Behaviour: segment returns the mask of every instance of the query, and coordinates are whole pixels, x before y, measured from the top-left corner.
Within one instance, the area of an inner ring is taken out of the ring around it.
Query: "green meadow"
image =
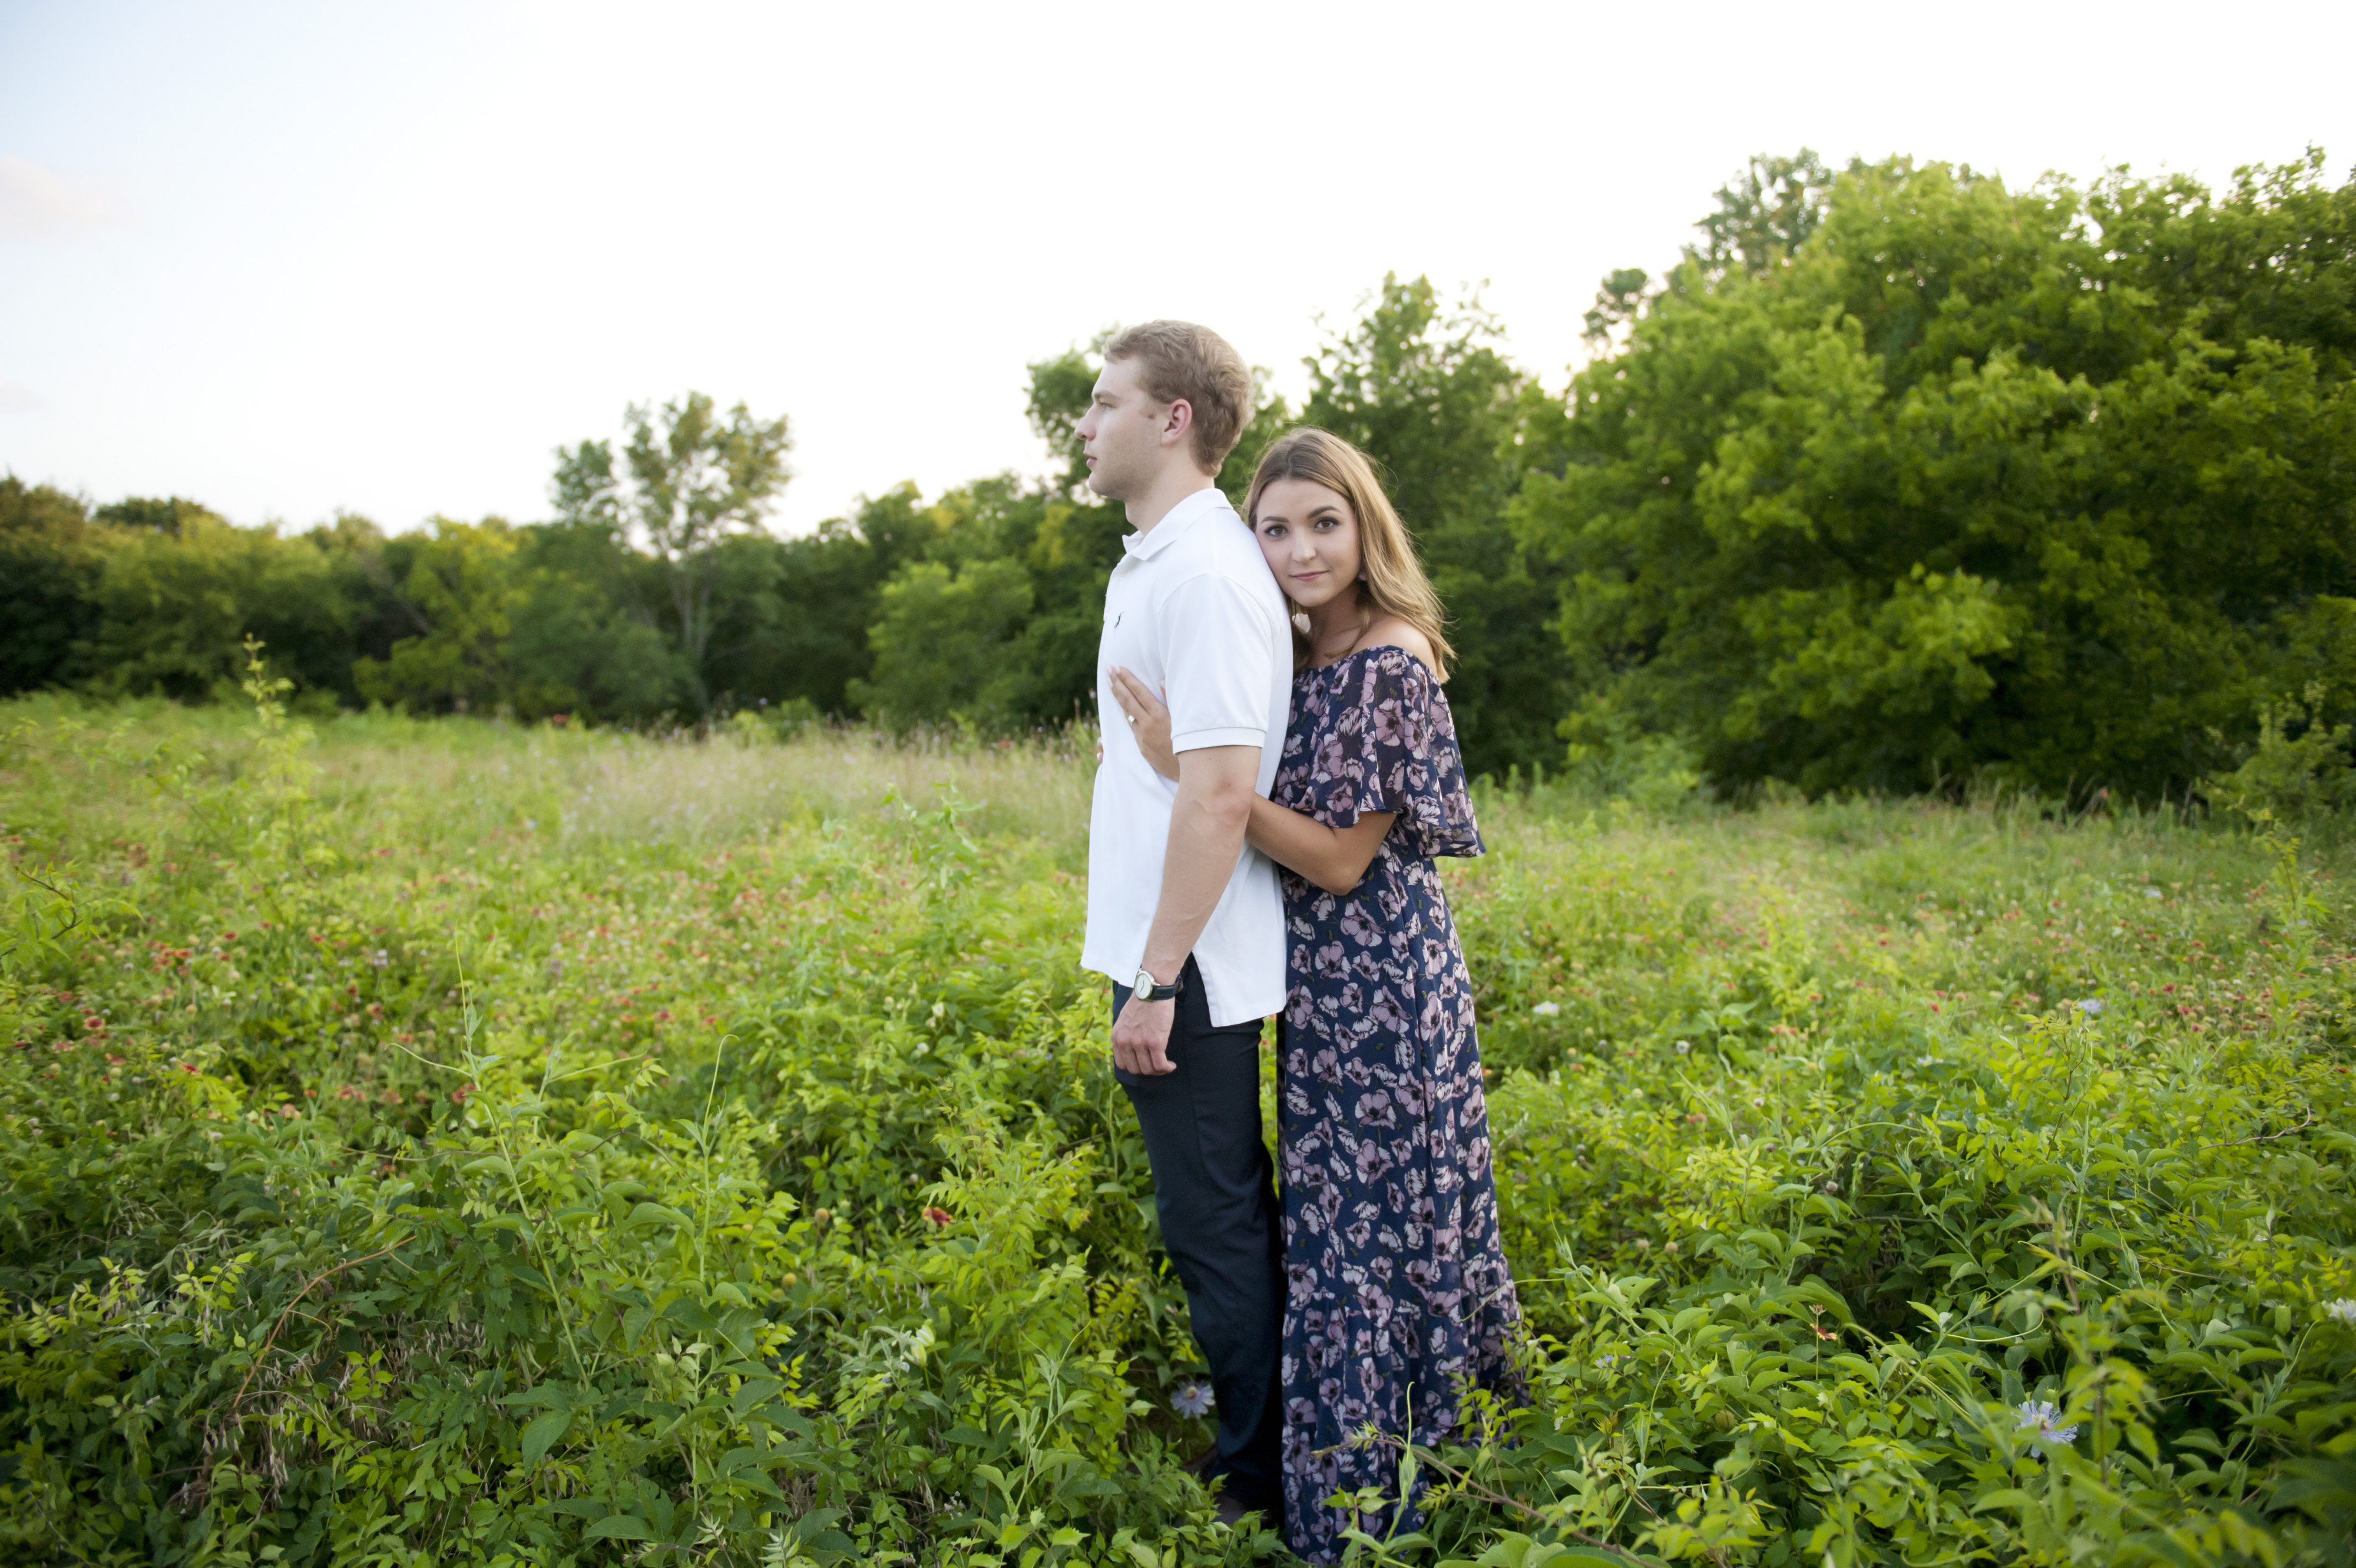
[[[377,714],[292,723],[262,689],[259,711],[23,698],[0,707],[0,832],[9,861],[0,988],[0,1559],[36,1563],[1175,1565],[1286,1560],[1273,1533],[1224,1529],[1183,1465],[1209,1435],[1173,1401],[1195,1370],[1182,1296],[1158,1250],[1145,1156],[1108,1056],[1106,984],[1079,971],[1089,740],[894,739],[866,729],[742,723],[701,738]],[[2356,1526],[2356,915],[2341,838],[2035,800],[1641,804],[1540,782],[1480,790],[1487,857],[1446,869],[1477,984],[1501,1203],[1529,1322],[1526,1402],[1486,1409],[1466,1445],[1399,1452],[1400,1475],[1433,1484],[1424,1533],[1361,1544],[1366,1563],[2348,1563]]]

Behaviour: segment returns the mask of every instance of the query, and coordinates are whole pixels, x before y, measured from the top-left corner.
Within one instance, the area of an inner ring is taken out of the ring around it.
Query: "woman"
[[[1280,1154],[1289,1294],[1283,1326],[1284,1479],[1290,1544],[1310,1562],[1336,1562],[1352,1514],[1328,1504],[1337,1492],[1396,1488],[1400,1441],[1440,1442],[1460,1423],[1467,1388],[1514,1389],[1508,1345],[1520,1322],[1516,1297],[1501,1248],[1469,977],[1433,858],[1482,852],[1442,682],[1449,655],[1439,604],[1368,459],[1349,443],[1318,429],[1282,435],[1259,460],[1244,511],[1280,585],[1295,607],[1296,670],[1289,729],[1271,799],[1254,800],[1248,838],[1281,867],[1290,953],[1280,1067]],[[1130,672],[1115,670],[1113,687],[1156,768],[1175,779],[1165,706]],[[1415,1525],[1412,1499],[1399,1520],[1362,1520],[1371,1533]]]

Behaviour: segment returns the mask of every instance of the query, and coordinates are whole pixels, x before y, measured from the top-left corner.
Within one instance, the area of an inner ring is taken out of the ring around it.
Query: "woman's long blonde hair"
[[[1280,480],[1301,479],[1323,485],[1344,497],[1357,521],[1363,563],[1361,598],[1378,613],[1393,616],[1414,627],[1431,645],[1433,676],[1444,682],[1452,650],[1443,635],[1444,611],[1421,566],[1409,532],[1385,491],[1371,459],[1353,444],[1323,429],[1304,426],[1284,432],[1262,453],[1254,473],[1242,514],[1257,533],[1257,508],[1267,487]],[[1313,653],[1298,613],[1292,618],[1296,667],[1307,665]]]

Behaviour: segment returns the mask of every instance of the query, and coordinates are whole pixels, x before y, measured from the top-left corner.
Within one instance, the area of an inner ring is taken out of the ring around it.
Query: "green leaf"
[[[553,1444],[564,1436],[573,1420],[570,1410],[558,1410],[538,1416],[524,1428],[521,1439],[521,1464],[527,1468],[537,1466]]]
[[[709,1311],[701,1304],[689,1297],[681,1296],[667,1305],[661,1314],[663,1319],[677,1324],[691,1332],[712,1332],[718,1325]]]
[[[747,1380],[731,1400],[732,1413],[741,1418],[756,1407],[765,1403],[782,1391],[784,1385],[781,1380],[770,1377],[759,1377]]]
[[[598,1520],[584,1532],[584,1539],[606,1539],[637,1541],[653,1541],[657,1538],[650,1525],[643,1520],[631,1516],[616,1514]]]

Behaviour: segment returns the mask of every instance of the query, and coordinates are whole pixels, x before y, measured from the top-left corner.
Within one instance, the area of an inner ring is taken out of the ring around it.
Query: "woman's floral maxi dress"
[[[1398,813],[1361,883],[1344,897],[1285,873],[1290,984],[1280,1053],[1280,1154],[1288,1294],[1282,1326],[1283,1460],[1289,1538],[1310,1562],[1335,1562],[1351,1516],[1325,1500],[1371,1485],[1396,1491],[1399,1451],[1354,1437],[1367,1426],[1421,1444],[1439,1441],[1458,1423],[1463,1388],[1515,1389],[1507,1347],[1519,1324],[1518,1304],[1501,1247],[1470,981],[1433,857],[1482,853],[1450,709],[1429,669],[1404,650],[1385,645],[1299,674],[1273,800],[1337,829],[1373,811]],[[1360,1523],[1378,1536],[1395,1521],[1379,1514]]]

